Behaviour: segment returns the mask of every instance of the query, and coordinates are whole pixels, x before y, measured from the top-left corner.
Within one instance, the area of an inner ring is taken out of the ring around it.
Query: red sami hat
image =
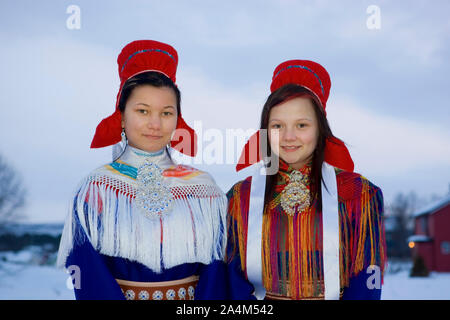
[[[178,55],[175,49],[170,45],[160,42],[152,40],[138,40],[127,44],[122,50],[117,59],[119,76],[121,82],[119,91],[117,96],[115,112],[107,118],[103,119],[97,127],[94,137],[91,144],[91,148],[99,148],[109,146],[120,142],[122,129],[121,124],[121,113],[119,109],[119,102],[123,86],[127,80],[138,74],[151,71],[162,73],[176,83],[176,73],[178,61]],[[190,144],[186,149],[186,143],[179,143],[175,140],[171,141],[171,146],[184,154],[191,156],[195,156],[197,149],[197,137],[193,129],[187,125],[182,117],[180,112],[178,116],[176,129],[185,129],[189,134]]]
[[[296,84],[306,88],[317,98],[321,105],[326,116],[326,105],[330,90],[331,84],[330,76],[324,67],[315,62],[307,60],[289,60],[278,65],[274,71],[270,88],[272,93],[286,84]],[[354,169],[354,163],[347,148],[343,142],[336,138],[332,138],[326,140],[325,153],[325,161],[331,165],[352,172]],[[260,133],[258,130],[247,142],[242,152],[238,163],[236,167],[236,171],[241,170],[261,160]],[[250,149],[250,144],[258,147]],[[252,152],[258,155],[249,154]]]

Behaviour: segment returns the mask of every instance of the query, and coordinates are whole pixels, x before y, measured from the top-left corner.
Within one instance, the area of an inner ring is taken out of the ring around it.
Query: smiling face
[[[295,169],[299,169],[312,159],[313,153],[317,144],[319,133],[318,124],[312,101],[307,97],[296,97],[273,107],[270,111],[268,125],[269,141],[272,151],[288,164]]]
[[[125,130],[129,145],[138,149],[149,152],[154,152],[162,149],[170,142],[171,136],[175,129],[177,124],[177,103],[176,96],[172,88],[166,87],[156,87],[149,85],[142,85],[133,89],[126,103],[124,112],[122,114],[122,126]]]

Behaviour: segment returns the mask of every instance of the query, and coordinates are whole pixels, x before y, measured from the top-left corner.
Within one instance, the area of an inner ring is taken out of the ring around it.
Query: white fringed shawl
[[[94,171],[81,183],[66,220],[61,240],[57,263],[58,267],[64,267],[67,259],[75,243],[82,241],[79,232],[74,231],[81,226],[93,247],[99,252],[105,255],[124,258],[141,263],[155,272],[161,272],[163,268],[170,268],[180,264],[197,262],[207,264],[217,259],[223,259],[226,242],[226,220],[227,198],[208,173],[197,171],[189,177],[164,177],[164,182],[169,188],[174,198],[173,210],[162,218],[148,219],[135,204],[136,180],[128,176],[113,171],[106,165]],[[165,153],[162,159],[155,159],[162,167],[171,165]],[[134,155],[130,158],[124,157],[126,163],[132,162]]]

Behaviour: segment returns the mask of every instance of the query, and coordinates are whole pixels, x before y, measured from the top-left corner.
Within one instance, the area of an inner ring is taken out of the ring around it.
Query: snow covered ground
[[[10,252],[0,253],[0,300],[69,300],[74,299],[73,290],[69,289],[66,283],[69,277],[65,270],[57,269],[54,265],[54,256],[49,259],[49,265],[41,265],[42,259],[32,250],[24,250],[17,253]]]
[[[412,264],[411,262],[401,263],[391,262],[385,275],[384,284],[382,288],[382,300],[450,300],[450,273],[445,273],[431,272],[429,276],[425,278],[417,277],[409,278],[409,274]]]
[[[53,256],[46,262],[51,265],[38,265],[43,262],[36,259],[36,254],[31,250],[27,250],[16,253],[8,252],[0,254],[0,300],[8,300],[12,299],[16,300],[67,300],[74,299],[73,291],[67,287],[68,277],[64,270],[57,269],[53,265]],[[450,273],[438,273],[432,272],[428,278],[409,278],[410,263],[391,263],[386,274],[382,294],[382,299],[391,300],[426,300],[430,299],[445,300],[450,300]]]

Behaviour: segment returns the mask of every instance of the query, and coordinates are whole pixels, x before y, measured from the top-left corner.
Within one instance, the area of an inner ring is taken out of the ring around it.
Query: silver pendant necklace
[[[297,207],[297,212],[301,212],[306,208],[310,206],[310,192],[307,187],[308,183],[308,177],[297,170],[293,170],[289,176],[289,182],[281,193],[281,197],[280,202],[283,209],[288,215],[293,216],[295,213]]]
[[[146,159],[143,165],[138,168],[136,182],[137,180],[137,185],[136,203],[142,213],[147,217],[151,219],[161,218],[172,210],[174,200],[170,189],[163,183],[163,170],[149,159]]]

